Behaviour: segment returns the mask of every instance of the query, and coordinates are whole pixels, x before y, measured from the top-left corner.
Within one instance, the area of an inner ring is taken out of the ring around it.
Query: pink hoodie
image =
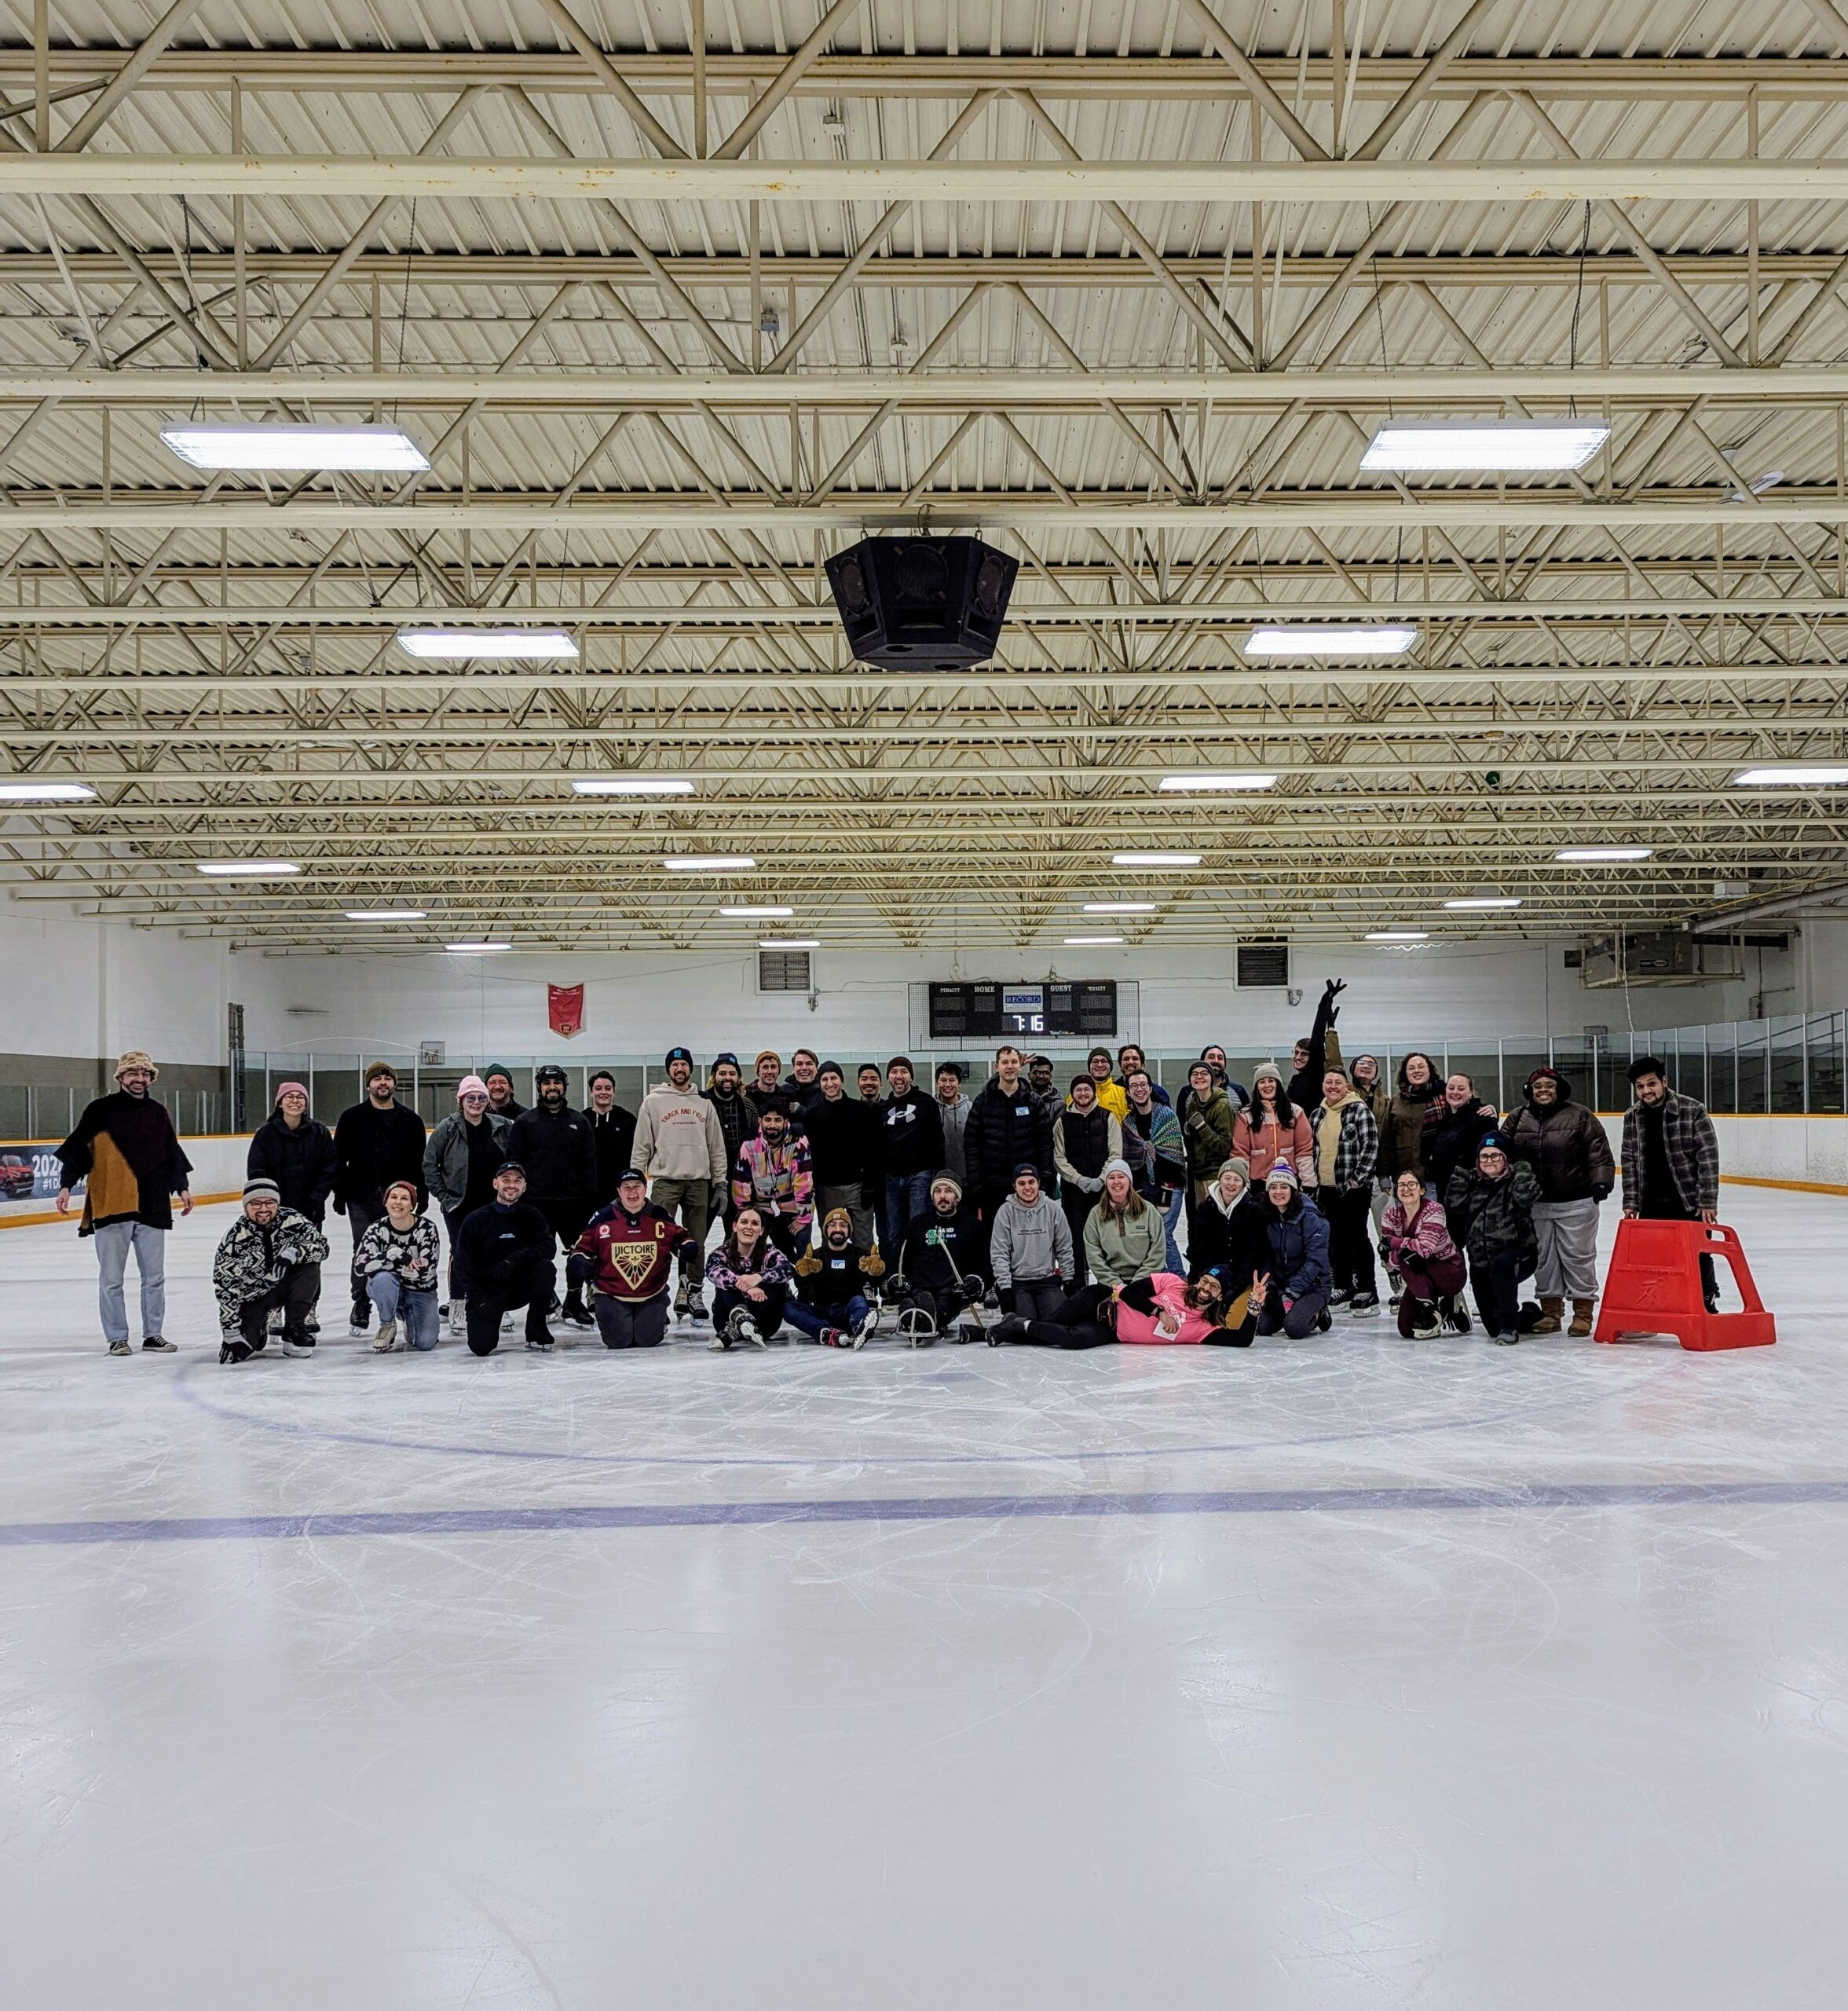
[[[1156,1315],[1141,1312],[1120,1299],[1115,1308],[1115,1332],[1119,1343],[1148,1345],[1198,1344],[1217,1328],[1219,1321],[1184,1304],[1187,1280],[1174,1273],[1156,1273],[1147,1281],[1157,1307],[1166,1309],[1179,1319],[1178,1331],[1169,1334],[1158,1330]]]

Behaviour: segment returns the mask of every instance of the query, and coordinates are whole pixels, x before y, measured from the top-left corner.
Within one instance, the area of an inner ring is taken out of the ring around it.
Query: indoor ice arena
[[[0,0],[0,2011],[1841,2011],[1848,1954],[1848,0]]]

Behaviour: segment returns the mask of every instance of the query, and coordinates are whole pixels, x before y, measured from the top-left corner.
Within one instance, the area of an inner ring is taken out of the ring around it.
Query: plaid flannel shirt
[[[1340,1107],[1341,1127],[1337,1143],[1333,1185],[1338,1192],[1368,1185],[1373,1179],[1378,1157],[1379,1134],[1371,1109],[1365,1100],[1356,1095],[1349,1097]],[[1312,1130],[1318,1134],[1328,1106],[1319,1104],[1311,1118]]]
[[[1683,1206],[1691,1211],[1717,1210],[1718,1203],[1719,1161],[1717,1138],[1711,1118],[1701,1102],[1671,1090],[1663,1097],[1663,1143],[1671,1177]],[[1644,1184],[1644,1152],[1640,1103],[1633,1104],[1625,1115],[1621,1152],[1624,1205],[1633,1207],[1641,1204]]]

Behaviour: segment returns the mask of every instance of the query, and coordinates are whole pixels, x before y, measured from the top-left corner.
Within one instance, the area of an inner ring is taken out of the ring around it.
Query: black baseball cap
[[[495,1177],[498,1178],[500,1174],[510,1172],[517,1174],[524,1180],[527,1178],[526,1171],[522,1163],[514,1159],[506,1159],[495,1170]]]

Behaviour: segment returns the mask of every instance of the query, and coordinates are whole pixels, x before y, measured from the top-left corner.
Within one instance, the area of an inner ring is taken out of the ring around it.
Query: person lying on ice
[[[1254,1288],[1239,1289],[1228,1306],[1220,1277],[1209,1271],[1191,1283],[1176,1273],[1163,1272],[1124,1285],[1091,1285],[1070,1295],[1048,1318],[1007,1317],[989,1333],[990,1345],[1022,1344],[1083,1350],[1106,1344],[1250,1346],[1255,1328]]]

